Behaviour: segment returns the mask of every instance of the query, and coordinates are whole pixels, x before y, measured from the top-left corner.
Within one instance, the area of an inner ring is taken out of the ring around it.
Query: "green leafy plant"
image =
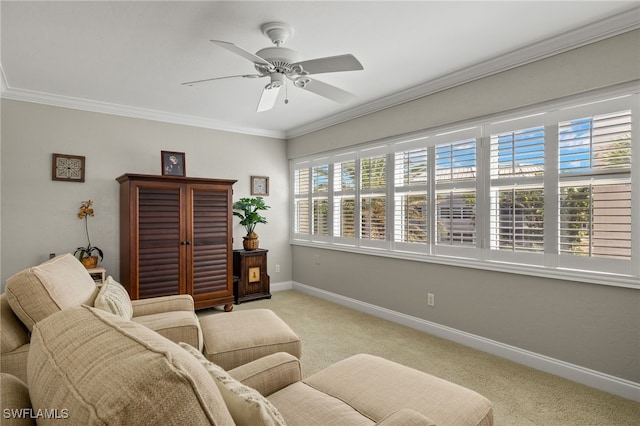
[[[90,257],[95,255],[96,253],[102,262],[103,256],[103,251],[99,248],[91,244],[88,227],[88,220],[89,216],[94,216],[94,211],[92,207],[93,203],[92,200],[82,201],[81,206],[77,214],[78,218],[85,221],[85,228],[88,244],[87,246],[83,247],[78,247],[74,253],[74,257],[75,255],[80,261],[85,257]]]
[[[257,197],[255,198],[242,198],[234,203],[232,207],[234,211],[233,215],[240,218],[240,224],[245,227],[248,236],[254,233],[255,228],[258,223],[267,224],[266,218],[262,216],[259,212],[270,208],[271,207],[266,205],[262,197]]]

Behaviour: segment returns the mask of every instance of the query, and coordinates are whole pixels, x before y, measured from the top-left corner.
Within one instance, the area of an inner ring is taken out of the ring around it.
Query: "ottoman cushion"
[[[281,352],[287,352],[299,358],[302,350],[300,339],[290,327],[272,311],[267,309],[254,309],[250,310],[214,314],[200,318],[200,323],[203,335],[204,345],[203,352],[207,359],[227,370],[231,369],[270,354]]]
[[[492,404],[488,399],[471,390],[439,378],[397,363],[371,355],[360,354],[338,362],[302,381],[321,392],[346,402],[361,414],[378,422],[402,408],[416,410],[439,426],[476,425],[493,425]],[[272,401],[287,419],[286,414],[278,404]]]

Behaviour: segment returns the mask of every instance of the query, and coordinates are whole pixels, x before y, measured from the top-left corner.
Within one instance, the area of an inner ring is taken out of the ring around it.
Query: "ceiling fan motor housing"
[[[292,65],[300,61],[301,57],[297,52],[291,49],[283,47],[270,47],[259,50],[255,55],[263,58],[274,66],[277,72],[288,73],[292,71]],[[255,65],[258,71],[262,71],[259,65]]]

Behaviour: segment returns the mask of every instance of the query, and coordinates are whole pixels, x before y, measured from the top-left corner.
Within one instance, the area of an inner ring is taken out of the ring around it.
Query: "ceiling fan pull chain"
[[[285,79],[285,98],[284,103],[287,104],[288,104],[289,100],[288,99],[288,83]]]

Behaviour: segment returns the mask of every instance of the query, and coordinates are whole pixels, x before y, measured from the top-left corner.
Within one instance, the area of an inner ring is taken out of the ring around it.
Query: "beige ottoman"
[[[203,352],[207,359],[227,370],[237,367],[267,355],[279,352],[287,352],[300,359],[302,348],[300,339],[290,327],[272,311],[267,309],[254,309],[252,310],[229,312],[210,315],[200,319],[204,342]]]

